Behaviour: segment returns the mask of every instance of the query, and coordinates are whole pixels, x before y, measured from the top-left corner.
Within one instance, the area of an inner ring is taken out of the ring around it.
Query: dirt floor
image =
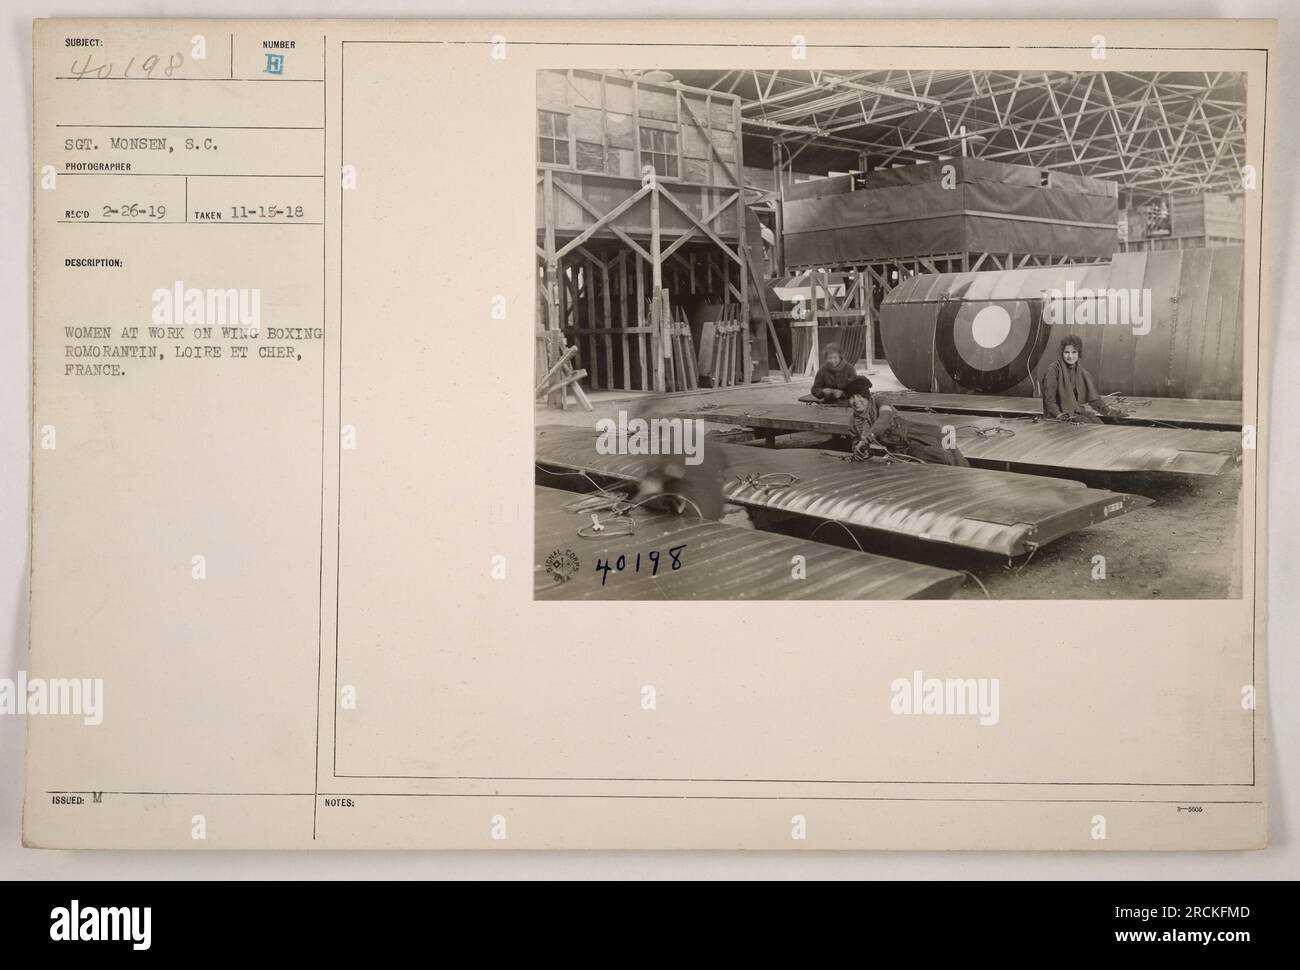
[[[971,573],[955,598],[983,598],[986,590],[993,599],[1185,599],[1241,596],[1239,564],[1241,473],[1240,466],[1216,478],[1203,478],[1124,475],[1077,477],[1089,485],[1147,496],[1154,504],[1113,520],[1067,536],[1012,564],[1001,558],[972,553],[958,554],[923,543],[892,542],[858,534],[866,550]],[[537,409],[536,423],[593,427],[597,418],[616,415],[620,409],[644,416],[710,403],[750,405],[793,400],[808,391],[809,379],[788,384],[778,381],[736,389],[709,390],[658,396],[605,392],[592,396],[594,411]],[[829,440],[827,436],[810,433],[782,436],[778,447],[822,448]],[[897,389],[898,385],[884,364],[868,372],[877,390]],[[755,523],[791,535],[807,534],[809,525],[796,521]],[[818,540],[853,548],[852,539],[823,529]],[[736,442],[739,433],[730,425],[706,425],[710,432]],[[1104,557],[1105,578],[1094,578],[1097,556]]]

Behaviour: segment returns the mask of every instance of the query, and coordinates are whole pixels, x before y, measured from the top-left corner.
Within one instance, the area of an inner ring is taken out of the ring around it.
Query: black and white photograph
[[[1260,176],[1246,158],[1246,79],[1242,73],[977,70],[555,70],[537,72],[536,547],[537,599],[1234,599],[1242,597],[1242,451],[1254,447],[1254,429],[1243,423],[1244,200]]]
[[[19,952],[234,957],[285,944],[302,958],[373,959],[456,911],[400,888],[409,881],[869,881],[880,886],[858,910],[914,955],[1225,947],[1280,940],[1286,908],[1265,884],[1295,879],[1299,818],[1288,754],[1299,746],[1296,525],[1287,507],[1297,470],[1294,178],[1298,19],[1277,0],[1226,0],[1204,11],[1135,4],[819,4],[373,5],[103,1],[91,12],[17,0],[3,42],[15,80],[0,110],[13,133],[8,178],[0,437],[0,625],[11,632],[0,669],[0,871],[17,889],[7,925]],[[327,900],[350,907],[337,927],[311,920]],[[543,905],[521,925],[556,925]]]

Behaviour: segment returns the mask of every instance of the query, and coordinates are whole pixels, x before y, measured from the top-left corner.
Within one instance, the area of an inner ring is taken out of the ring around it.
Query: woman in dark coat
[[[1061,357],[1051,363],[1044,374],[1042,384],[1043,410],[1046,417],[1069,422],[1088,423],[1102,423],[1100,415],[1109,416],[1112,412],[1100,395],[1092,375],[1080,364],[1083,345],[1081,337],[1070,335],[1061,340]]]
[[[823,353],[823,365],[816,374],[811,390],[811,396],[821,402],[843,405],[847,403],[844,390],[851,381],[858,377],[854,364],[844,361],[840,346],[832,343],[827,345]]]
[[[846,389],[851,409],[850,428],[854,460],[863,461],[869,456],[870,445],[875,442],[893,454],[905,455],[925,463],[942,464],[969,467],[969,462],[956,447],[945,447],[943,431],[939,426],[920,418],[906,417],[889,405],[878,407],[871,395],[871,381],[860,376],[850,383]]]

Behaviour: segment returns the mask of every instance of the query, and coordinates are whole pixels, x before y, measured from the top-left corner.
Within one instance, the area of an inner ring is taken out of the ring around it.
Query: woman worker
[[[1044,374],[1042,382],[1043,412],[1046,417],[1069,422],[1090,423],[1102,423],[1101,416],[1111,416],[1113,412],[1101,397],[1093,377],[1080,363],[1083,346],[1082,339],[1074,334],[1063,338],[1060,344],[1061,356],[1050,364]]]
[[[921,418],[905,417],[890,405],[878,407],[871,395],[871,381],[864,377],[857,377],[845,389],[851,409],[850,429],[854,461],[865,461],[869,455],[869,448],[872,443],[880,444],[892,454],[905,455],[925,463],[941,464],[969,467],[969,462],[956,447],[945,447],[943,430],[938,426]]]
[[[823,353],[823,365],[817,372],[811,390],[811,396],[824,404],[837,404],[842,406],[847,403],[844,390],[848,384],[858,376],[854,365],[844,360],[840,347],[833,343],[829,343]]]

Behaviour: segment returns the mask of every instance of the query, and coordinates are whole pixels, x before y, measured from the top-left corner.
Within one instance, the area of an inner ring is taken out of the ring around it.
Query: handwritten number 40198
[[[177,51],[167,55],[151,54],[142,58],[132,57],[117,76],[125,78],[171,78],[185,62],[185,56]],[[96,61],[93,55],[88,54],[83,64],[74,58],[71,68],[71,76],[78,78],[92,77],[101,79],[115,76],[115,65],[108,61]]]
[[[621,555],[613,562],[600,558],[596,559],[596,571],[602,573],[602,586],[605,585],[610,571],[621,572],[628,570],[639,573],[642,567],[642,554],[638,552],[630,562],[626,555]],[[668,548],[672,570],[679,570],[683,565],[681,555],[687,543]],[[660,550],[652,550],[645,556],[651,576],[656,576],[661,562],[662,554]]]

